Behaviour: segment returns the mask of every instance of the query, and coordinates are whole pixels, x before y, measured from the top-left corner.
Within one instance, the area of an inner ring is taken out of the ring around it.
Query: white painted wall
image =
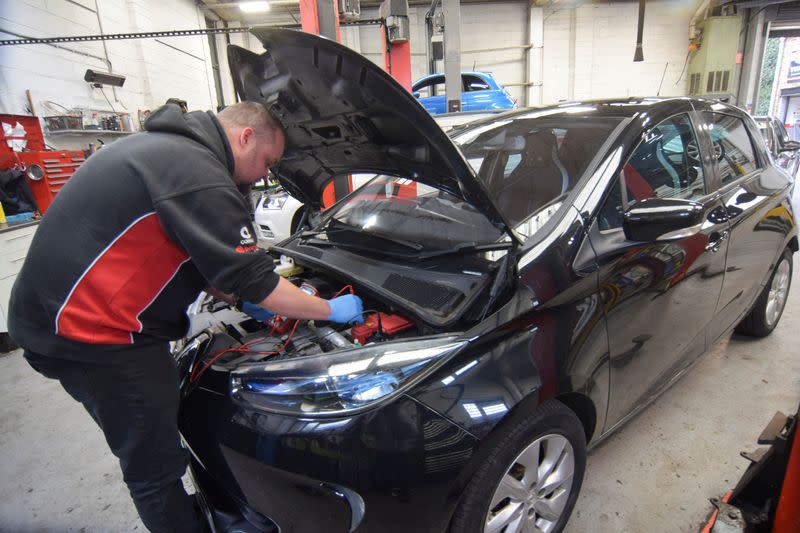
[[[685,95],[686,77],[679,79],[686,55],[688,25],[694,3],[687,0],[648,1],[644,34],[644,63],[632,63],[638,8],[636,3],[588,4],[573,10],[545,10],[542,91],[544,104],[567,100],[655,94],[666,65],[661,95]],[[114,71],[128,76],[124,87],[116,90],[116,99],[110,87],[105,90],[115,109],[136,113],[141,109],[153,109],[170,97],[184,98],[192,109],[214,109],[217,104],[206,36],[173,38],[109,41],[105,43]],[[192,0],[74,0],[89,9],[84,9],[66,0],[0,0],[0,29],[34,37],[61,35],[98,34],[100,30],[95,10],[98,5],[105,34],[195,28],[205,27],[203,15]],[[30,88],[38,115],[46,114],[40,103],[51,100],[66,107],[110,109],[101,92],[82,81],[86,68],[106,70],[102,42],[62,44],[72,52],[46,45],[0,47],[0,113],[24,113],[26,103],[24,91]],[[524,84],[528,20],[526,2],[502,2],[462,5],[462,69],[491,70],[501,83],[507,84],[512,95],[524,103]],[[375,25],[343,29],[343,42],[379,65],[383,66],[381,29]],[[410,8],[413,79],[427,73],[424,17],[427,7]],[[235,101],[226,59],[226,36],[216,36],[226,105]],[[251,34],[230,34],[230,42],[260,52],[263,48]],[[276,13],[274,24],[294,21],[284,10]],[[378,9],[363,9],[361,18],[377,18]],[[570,43],[574,43],[575,61],[570,69]],[[569,22],[574,10],[574,27]],[[64,146],[67,140],[55,144]]]
[[[688,41],[688,25],[695,7],[693,2],[685,0],[664,0],[647,2],[644,33],[644,62],[633,63],[638,15],[638,3],[587,4],[576,9],[574,36],[570,24],[571,9],[545,10],[544,35],[543,104],[571,99],[589,99],[657,94],[662,74],[661,95],[685,95],[687,86],[685,74],[679,79],[686,57]],[[490,70],[502,84],[510,84],[509,93],[523,103],[524,90],[525,74],[526,51],[522,46],[527,44],[527,2],[503,2],[488,4],[462,4],[462,69]],[[412,51],[412,77],[416,79],[427,73],[424,18],[427,7],[413,7],[409,10]],[[358,28],[358,47],[344,38],[344,43],[360,52],[378,65],[383,66],[380,28],[368,26]],[[376,9],[363,9],[362,18],[374,18],[379,15]],[[570,42],[574,38],[575,64],[570,70]],[[570,73],[574,72],[573,95],[569,95]]]
[[[58,48],[46,45],[0,46],[0,113],[26,114],[25,90],[30,89],[36,113],[40,116],[51,114],[44,102],[53,102],[50,108],[77,108],[127,112],[136,117],[139,110],[154,109],[171,97],[186,99],[191,109],[214,109],[215,99],[208,44],[206,36],[110,41],[105,43],[114,72],[127,77],[123,88],[104,88],[106,97],[83,80],[86,68],[107,71],[103,42],[65,43]],[[203,28],[205,24],[201,13],[192,0],[73,0],[87,9],[65,0],[0,0],[0,26],[2,38],[16,38],[8,32],[34,37],[99,34],[98,6],[104,34]],[[48,143],[56,147],[69,148],[85,147],[90,140],[72,137],[48,136]]]
[[[661,95],[685,95],[687,87],[686,75],[681,73],[686,58],[688,42],[687,29],[695,7],[690,1],[649,1],[646,8],[643,42],[644,62],[633,63],[638,17],[638,3],[587,4],[575,10],[575,34],[570,33],[570,9],[545,12],[543,98],[545,104],[562,100],[657,95],[662,74]],[[571,37],[575,45],[574,94],[569,94],[570,71],[569,56]]]

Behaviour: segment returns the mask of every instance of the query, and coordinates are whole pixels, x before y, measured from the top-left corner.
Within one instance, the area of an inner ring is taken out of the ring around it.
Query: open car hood
[[[462,154],[412,95],[371,61],[338,43],[312,34],[286,29],[265,28],[252,30],[267,50],[261,55],[233,45],[228,46],[228,58],[236,91],[242,100],[257,101],[269,107],[285,126],[287,138],[287,152],[273,171],[285,189],[299,200],[316,208],[322,208],[322,190],[333,176],[352,173],[383,173],[414,179],[450,193],[472,204],[496,224],[508,227]]]

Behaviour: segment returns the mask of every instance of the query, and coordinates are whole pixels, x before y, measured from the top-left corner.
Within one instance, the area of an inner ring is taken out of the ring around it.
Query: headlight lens
[[[287,200],[288,196],[269,196],[271,197],[266,197],[262,203],[262,209],[271,210],[278,210],[282,209]]]
[[[437,337],[432,339],[380,344],[318,355],[251,365],[237,369],[231,373],[231,394],[234,401],[279,413],[309,416],[325,416],[351,413],[398,394],[442,360],[465,345],[467,341],[456,341],[454,337]]]

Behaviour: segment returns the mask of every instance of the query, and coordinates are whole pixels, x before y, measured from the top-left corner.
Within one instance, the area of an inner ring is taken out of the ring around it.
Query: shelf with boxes
[[[46,132],[49,135],[118,134],[127,134],[136,132],[134,122],[129,113],[120,113],[103,110],[82,109],[69,112],[62,115],[47,116],[43,117],[45,122]]]

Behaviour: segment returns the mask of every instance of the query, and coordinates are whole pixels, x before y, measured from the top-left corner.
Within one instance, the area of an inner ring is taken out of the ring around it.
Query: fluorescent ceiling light
[[[238,4],[239,9],[246,13],[255,13],[269,11],[270,7],[269,3],[266,1],[250,1],[246,2],[242,2]]]

